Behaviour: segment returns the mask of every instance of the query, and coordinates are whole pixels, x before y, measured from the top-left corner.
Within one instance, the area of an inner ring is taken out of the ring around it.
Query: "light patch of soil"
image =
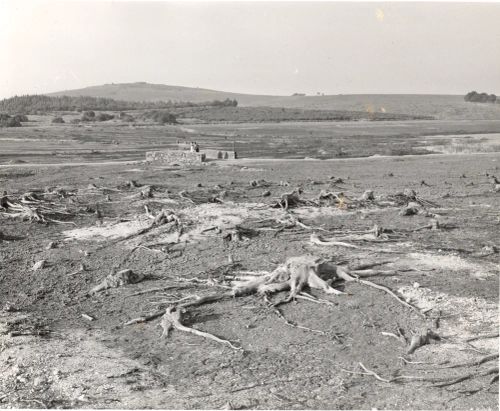
[[[467,271],[472,276],[479,279],[482,279],[493,276],[498,275],[500,271],[500,266],[497,264],[486,262],[476,262],[468,261],[459,256],[453,255],[439,255],[427,253],[409,253],[407,257],[414,261],[415,265],[419,267],[450,270],[453,271]]]
[[[105,240],[122,238],[137,233],[151,224],[151,220],[144,216],[134,221],[130,221],[117,223],[103,223],[103,225],[97,226],[89,226],[65,231],[63,233],[67,240],[90,240],[103,241]]]
[[[424,311],[431,309],[431,314],[441,318],[439,329],[435,329],[443,339],[438,343],[422,347],[416,351],[415,361],[429,361],[433,362],[444,361],[456,362],[470,360],[471,346],[464,343],[466,339],[480,335],[494,334],[499,328],[498,304],[481,298],[473,297],[456,297],[445,293],[435,292],[428,288],[405,286],[397,290],[405,299]],[[472,347],[484,353],[493,353],[498,350],[498,338],[487,338],[474,341]],[[481,354],[476,354],[477,358],[481,358]]]

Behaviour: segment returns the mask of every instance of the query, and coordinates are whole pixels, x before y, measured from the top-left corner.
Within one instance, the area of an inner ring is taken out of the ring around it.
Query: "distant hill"
[[[337,110],[379,112],[428,116],[433,116],[438,119],[500,119],[500,105],[483,105],[466,103],[461,95],[413,95],[407,94],[345,95],[307,96],[300,95],[288,96],[277,96],[242,94],[205,89],[138,82],[139,83],[108,84],[47,94],[57,96],[65,95],[72,96],[88,96],[109,98],[127,101],[181,101],[200,102],[216,100],[234,99],[238,101],[239,106],[260,106],[328,110]]]

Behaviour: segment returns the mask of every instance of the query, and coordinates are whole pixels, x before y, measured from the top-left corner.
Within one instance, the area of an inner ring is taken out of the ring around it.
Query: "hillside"
[[[461,95],[408,95],[404,94],[352,95],[302,96],[276,96],[241,94],[206,89],[142,83],[110,84],[52,93],[48,95],[90,96],[110,98],[118,100],[133,101],[154,101],[163,100],[199,102],[215,100],[236,99],[240,106],[262,106],[309,109],[381,112],[430,116],[440,119],[500,119],[500,105],[488,105],[466,102]]]

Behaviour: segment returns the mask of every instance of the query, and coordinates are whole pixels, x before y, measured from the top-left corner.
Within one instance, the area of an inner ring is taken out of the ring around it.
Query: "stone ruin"
[[[201,152],[192,152],[185,150],[167,150],[146,152],[146,162],[159,162],[167,164],[177,164],[182,165],[199,164],[205,162],[206,160],[225,159],[236,159],[237,157],[236,152],[232,151],[218,150],[212,149],[208,149]]]

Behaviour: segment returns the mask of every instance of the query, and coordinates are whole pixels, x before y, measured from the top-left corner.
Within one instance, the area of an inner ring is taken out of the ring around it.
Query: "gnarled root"
[[[210,339],[219,343],[226,345],[231,348],[235,350],[242,350],[242,348],[237,346],[233,345],[230,341],[222,339],[212,334],[205,332],[192,328],[186,326],[181,323],[181,310],[177,308],[173,307],[169,307],[166,311],[161,320],[160,324],[163,329],[162,337],[168,337],[170,330],[174,328],[180,331],[184,331],[204,338]]]
[[[394,292],[388,288],[384,286],[376,284],[370,281],[357,278],[350,275],[347,269],[341,267],[337,267],[337,276],[342,279],[348,282],[352,282],[352,281],[372,287],[385,292],[393,297],[402,304],[418,314],[421,317],[425,318],[425,315],[417,308],[403,300],[398,296]]]
[[[407,354],[411,354],[419,348],[424,345],[425,345],[429,344],[432,340],[436,340],[437,341],[441,339],[439,338],[441,337],[428,328],[425,333],[414,335],[411,340],[410,345],[407,351]]]

